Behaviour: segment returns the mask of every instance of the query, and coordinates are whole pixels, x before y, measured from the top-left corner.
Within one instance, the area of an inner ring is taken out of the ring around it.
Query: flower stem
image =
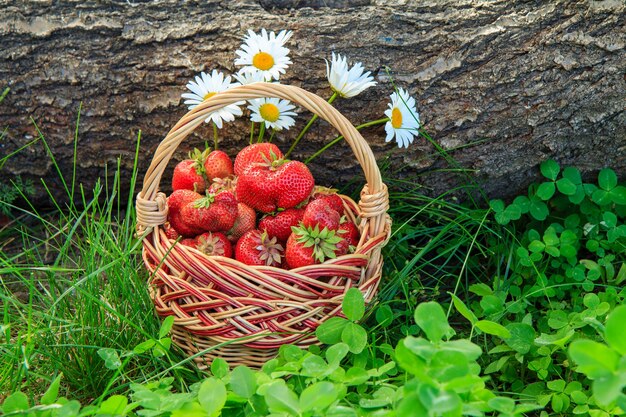
[[[255,122],[251,122],[250,135],[250,139],[249,144],[251,145],[253,143],[253,139],[255,130]]]
[[[264,136],[265,130],[265,123],[261,121],[259,135],[257,141],[257,143],[261,143]]]
[[[218,131],[217,127],[215,123],[212,123],[213,127],[214,145],[214,150],[217,150],[218,148]]]
[[[276,132],[276,130],[274,129],[272,129],[272,132],[269,139],[268,138],[268,143],[271,143]]]
[[[299,142],[306,133],[317,119],[318,115],[315,114],[310,120],[304,128],[297,137],[287,152],[283,157],[287,158],[295,148]],[[328,104],[332,104],[334,100],[339,96],[336,92],[333,92],[332,96],[328,99]]]
[[[314,154],[305,160],[304,163],[307,164],[331,147],[339,142],[344,139],[344,136],[339,136],[327,144],[322,148]],[[358,131],[366,127],[382,124],[388,122],[390,119],[387,117],[375,120],[359,125],[355,127]]]

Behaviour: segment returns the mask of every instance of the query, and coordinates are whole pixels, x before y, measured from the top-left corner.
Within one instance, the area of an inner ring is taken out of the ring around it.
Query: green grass
[[[62,373],[66,391],[76,398],[86,400],[97,398],[110,386],[113,392],[126,390],[130,381],[143,380],[169,375],[176,376],[181,388],[198,377],[192,366],[178,366],[182,358],[173,353],[160,359],[147,354],[135,356],[122,375],[106,368],[97,351],[103,347],[115,349],[122,356],[139,344],[158,335],[160,322],[155,316],[154,309],[146,289],[147,275],[140,254],[141,243],[134,235],[134,198],[137,175],[137,164],[140,136],[137,140],[137,150],[130,190],[122,193],[119,161],[108,180],[98,183],[89,193],[76,183],[76,172],[72,172],[71,178],[64,178],[43,135],[39,132],[39,140],[45,147],[65,188],[67,205],[57,201],[49,194],[54,211],[43,213],[28,202],[28,196],[24,195],[25,207],[8,205],[14,214],[12,222],[0,232],[4,244],[0,253],[0,302],[2,317],[0,343],[0,393],[8,393],[22,389],[36,396],[57,374]],[[128,199],[122,199],[121,195],[129,195]]]

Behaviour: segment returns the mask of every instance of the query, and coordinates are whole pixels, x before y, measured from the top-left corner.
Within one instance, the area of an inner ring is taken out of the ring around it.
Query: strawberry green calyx
[[[336,232],[325,227],[320,230],[318,224],[314,227],[306,226],[292,227],[292,231],[296,236],[296,241],[301,244],[306,248],[313,248],[313,256],[316,261],[321,263],[326,259],[332,259],[336,258],[336,254],[337,244],[342,241],[342,238],[338,236]]]
[[[237,177],[233,176],[230,176],[225,178],[215,178],[212,183],[210,187],[210,193],[215,194],[222,191],[228,191],[232,192],[236,189],[237,181]]]
[[[208,147],[203,151],[201,151],[197,148],[195,148],[191,151],[188,154],[189,159],[192,159],[199,162],[204,162],[204,161],[211,151],[212,150]]]
[[[256,248],[259,252],[259,258],[264,261],[266,265],[270,266],[271,265],[280,264],[284,249],[282,245],[278,241],[276,237],[270,238],[265,231],[258,235],[258,244]]]
[[[224,235],[219,234],[215,233],[215,234],[209,232],[201,235],[197,238],[197,249],[204,253],[212,255],[224,256],[228,256],[232,253],[232,249],[229,247],[225,247],[228,243]]]
[[[195,208],[209,208],[211,205],[215,200],[215,194],[207,193],[207,195],[193,202]]]
[[[339,190],[337,188],[333,188],[319,185],[314,187],[313,194],[316,195],[318,194],[323,195],[330,195],[338,193]]]
[[[283,165],[291,161],[290,160],[278,155],[271,149],[269,151],[269,157],[261,152],[260,156],[263,161],[256,164],[266,167],[271,171],[275,171],[276,170]]]
[[[207,179],[205,176],[206,174],[204,166],[205,161],[210,152],[210,148],[207,147],[204,151],[200,151],[198,148],[194,148],[193,150],[188,153],[188,159],[194,160],[194,169],[198,174],[203,176],[205,180]]]

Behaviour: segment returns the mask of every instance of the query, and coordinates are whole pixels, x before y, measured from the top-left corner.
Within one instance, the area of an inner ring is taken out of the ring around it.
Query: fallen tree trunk
[[[76,119],[82,107],[77,137],[77,177],[88,189],[105,174],[104,165],[109,164],[108,174],[114,171],[116,158],[122,156],[121,173],[125,188],[130,180],[138,130],[142,130],[139,165],[142,174],[159,142],[186,110],[180,97],[193,75],[216,68],[229,73],[235,72],[234,53],[247,29],[294,30],[289,45],[293,64],[283,82],[298,85],[328,98],[324,59],[333,51],[343,53],[373,72],[379,84],[354,99],[336,101],[336,106],[355,124],[382,117],[392,88],[390,76],[416,98],[424,126],[438,144],[492,196],[507,197],[521,190],[537,173],[537,164],[548,158],[579,167],[589,175],[606,165],[626,174],[626,27],[624,2],[617,0],[590,0],[541,2],[464,0],[423,2],[371,0],[304,0],[293,2],[279,0],[185,3],[161,0],[149,2],[119,1],[87,3],[75,0],[61,2],[0,0],[0,38],[3,46],[0,79],[11,90],[0,105],[0,127],[7,127],[0,150],[0,158],[34,142],[8,159],[1,172],[4,181],[15,176],[35,180],[45,178],[57,199],[66,194],[37,131],[41,130],[61,172],[71,180]],[[390,175],[416,179],[435,194],[464,182],[430,142],[420,139],[406,151],[385,143],[383,127],[363,131],[378,158],[389,157]],[[313,169],[320,182],[330,184],[345,181],[360,172],[347,146],[341,144],[318,159]],[[222,129],[222,147],[233,156],[248,140],[248,122],[241,120]],[[295,154],[296,159],[310,154],[336,136],[325,123],[317,123]],[[213,136],[209,128],[203,128],[187,141],[179,156]],[[286,147],[306,121],[306,115],[289,134],[279,134],[280,147]],[[47,197],[42,191],[37,201],[44,205]]]

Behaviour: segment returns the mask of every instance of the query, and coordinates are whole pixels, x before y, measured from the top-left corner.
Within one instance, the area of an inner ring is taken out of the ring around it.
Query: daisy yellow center
[[[265,103],[259,107],[259,112],[262,118],[267,121],[271,122],[275,122],[279,119],[280,111],[277,106],[271,103]]]
[[[396,107],[395,106],[392,110],[391,117],[391,123],[393,128],[395,129],[399,129],[402,125],[402,114],[400,110]]]
[[[216,92],[210,92],[206,94],[203,98],[203,100],[207,100],[208,99],[216,94]]]
[[[254,67],[264,71],[271,69],[274,65],[274,60],[273,56],[266,52],[258,52],[253,58],[252,62]]]

